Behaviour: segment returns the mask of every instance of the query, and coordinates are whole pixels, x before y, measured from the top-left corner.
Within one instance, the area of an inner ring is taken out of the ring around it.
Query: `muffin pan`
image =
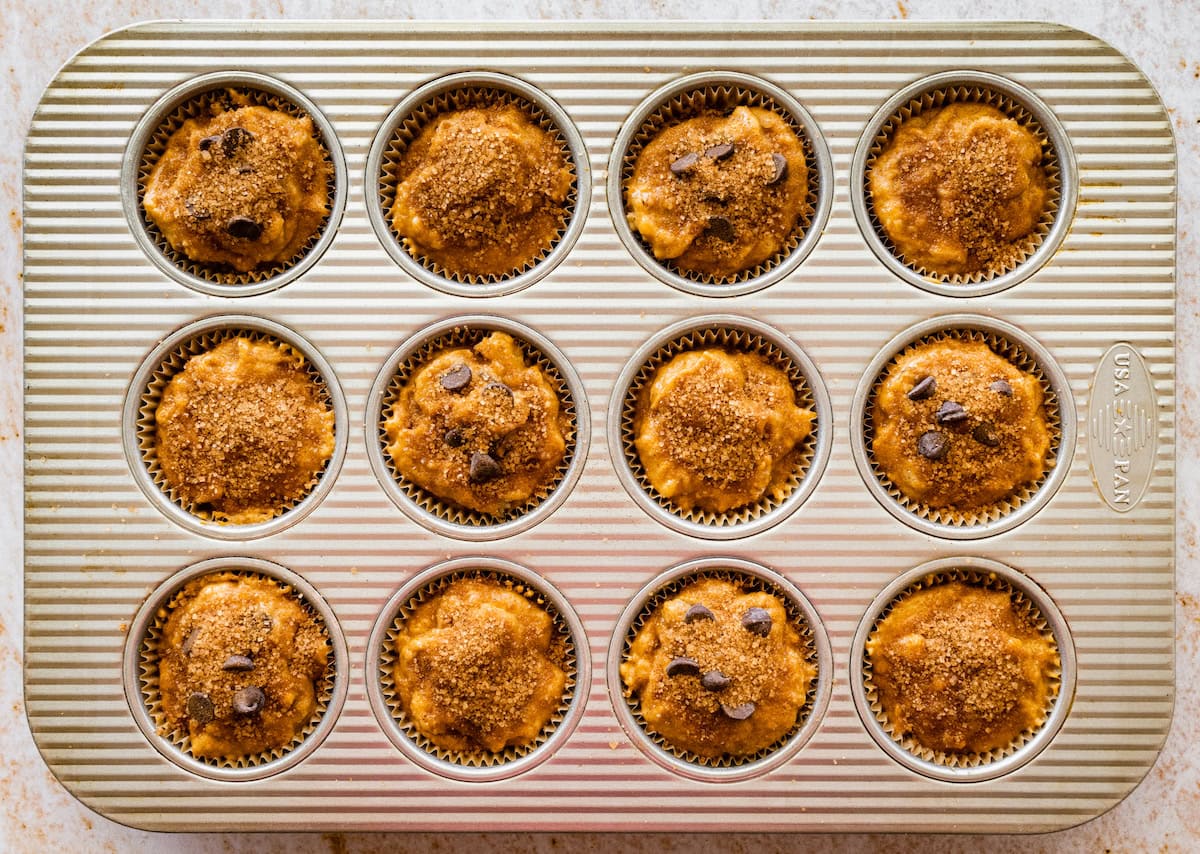
[[[1148,81],[1117,51],[1086,34],[1049,24],[472,25],[399,22],[149,23],[103,37],[67,64],[45,93],[30,132],[25,161],[25,696],[30,726],[49,768],[83,802],[115,820],[147,829],[339,830],[1032,831],[1067,827],[1102,813],[1129,792],[1152,764],[1169,726],[1174,688],[1174,319],[1176,159],[1169,120]],[[453,74],[515,83],[554,117],[576,159],[577,208],[559,245],[521,281],[438,289],[395,255],[400,246],[379,224],[379,140],[416,92]],[[1073,665],[1052,720],[1027,748],[971,774],[948,774],[896,754],[862,710],[860,626],[889,601],[903,575],[931,566],[947,572],[1002,568],[1025,580]],[[613,680],[630,618],[657,579],[693,567],[754,571],[796,587],[821,660],[817,690],[795,739],[749,773],[697,774],[643,743]],[[785,102],[809,138],[820,179],[799,260],[730,286],[674,280],[642,258],[622,219],[618,168],[633,125],[700,71],[704,80],[760,81]],[[614,419],[629,371],[680,330],[713,320],[771,334],[803,375],[819,416],[811,463],[783,512],[730,538],[670,522],[639,500]],[[377,458],[380,387],[413,342],[470,323],[514,330],[555,364],[575,401],[576,447],[559,487],[519,524],[479,537],[434,523],[393,495]],[[873,245],[861,180],[869,141],[917,84],[996,86],[1034,111],[1060,155],[1059,211],[1026,270],[997,286],[914,282]],[[407,749],[379,688],[379,625],[426,574],[447,567],[513,572],[549,597],[576,641],[576,690],[546,743],[498,773],[444,766]],[[1039,363],[1060,405],[1059,459],[1045,485],[1018,510],[960,539],[947,526],[914,524],[871,475],[862,408],[881,367],[910,340],[965,318],[968,326],[1016,344]],[[219,328],[245,328],[299,345],[330,391],[339,448],[310,497],[261,529],[245,532],[200,522],[163,497],[144,466],[136,432],[142,389],[182,334]],[[246,287],[207,281],[168,263],[135,214],[140,155],[165,112],[216,81],[254,83],[314,115],[336,169],[328,228],[296,266]],[[241,769],[196,764],[156,732],[143,696],[140,648],[158,601],[187,573],[210,566],[284,576],[320,609],[336,643],[329,703],[313,733],[281,759]]]

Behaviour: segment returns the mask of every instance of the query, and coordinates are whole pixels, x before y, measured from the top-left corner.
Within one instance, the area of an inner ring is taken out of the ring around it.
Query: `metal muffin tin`
[[[332,830],[1031,831],[1068,827],[1105,811],[1129,792],[1154,761],[1170,723],[1174,685],[1175,403],[1174,313],[1176,160],[1169,119],[1148,82],[1119,52],[1086,34],[1050,24],[553,24],[479,25],[344,22],[152,23],[111,34],[82,50],[47,89],[30,130],[25,166],[25,688],[29,725],[52,772],[87,805],[123,823],[154,829]],[[897,761],[869,735],[852,698],[853,635],[879,593],[912,568],[945,559],[1000,562],[1032,580],[1060,611],[1077,660],[1070,712],[1036,757],[989,780],[947,783]],[[829,216],[800,266],[763,289],[722,299],[669,286],[634,258],[609,214],[612,176],[605,173],[622,127],[651,94],[713,67],[767,81],[804,107],[830,156]],[[346,399],[345,458],[319,503],[292,524],[237,543],[180,524],[144,493],[125,459],[122,405],[138,368],[172,331],[233,310],[289,329],[323,356]],[[995,74],[1034,94],[1063,128],[1075,161],[1073,216],[1057,248],[1032,275],[1000,292],[943,294],[909,283],[879,259],[858,227],[854,155],[878,110],[914,82],[945,72]],[[524,566],[560,593],[581,621],[592,678],[579,695],[580,719],[550,754],[520,774],[474,786],[429,770],[399,751],[372,711],[363,670],[372,629],[393,595],[429,566],[479,555]],[[764,324],[786,335],[811,362],[828,395],[830,455],[799,512],[738,540],[716,541],[660,524],[621,488],[606,418],[622,367],[663,330],[718,311]],[[430,327],[485,312],[552,340],[578,374],[591,423],[575,485],[539,523],[483,545],[428,528],[404,515],[384,491],[368,457],[368,397],[391,352]],[[580,131],[589,165],[576,242],[542,278],[517,292],[468,297],[430,288],[398,266],[373,227],[365,194],[377,192],[366,158],[391,111],[418,88],[457,72],[511,75],[547,95]],[[802,591],[829,639],[829,698],[803,747],[763,773],[723,785],[696,779],[644,755],[616,716],[609,646],[624,611],[654,577],[689,561],[748,562],[778,574]],[[852,446],[857,393],[875,358],[906,330],[956,312],[996,319],[1038,343],[1058,366],[1077,419],[1056,492],[1017,525],[966,541],[911,527],[880,503],[859,473]],[[322,254],[282,287],[248,289],[245,299],[197,289],[165,269],[123,214],[125,151],[162,97],[209,74],[264,75],[298,91],[326,120],[346,160],[345,211]],[[129,698],[124,651],[147,598],[178,571],[208,559],[283,565],[313,586],[346,638],[345,705],[331,709],[326,737],[286,770],[251,782],[216,780],[165,757]]]

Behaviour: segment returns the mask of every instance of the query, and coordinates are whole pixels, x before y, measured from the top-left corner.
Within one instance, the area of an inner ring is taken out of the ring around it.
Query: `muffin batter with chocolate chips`
[[[493,579],[458,579],[411,612],[396,639],[397,660],[392,673],[405,715],[417,731],[445,750],[495,753],[533,743],[562,704],[566,682],[566,646],[550,615],[520,592]]]
[[[1012,495],[1016,490],[1041,478],[1047,468],[1051,439],[1040,380],[991,351],[984,342],[948,338],[916,346],[893,362],[879,386],[873,411],[874,437],[871,450],[875,460],[891,482],[910,500],[934,508],[973,510],[985,508]]]
[[[164,721],[162,735],[181,730],[188,734],[190,752],[197,757],[233,759],[256,756],[287,747],[313,718],[320,682],[328,671],[330,648],[324,626],[276,581],[259,577],[224,574],[193,579],[184,589],[170,613],[163,630],[158,671]]]
[[[981,753],[1006,747],[1044,722],[1051,701],[1057,694],[1057,683],[1051,678],[1060,664],[1053,642],[1039,629],[1028,612],[1015,608],[1009,593],[952,581],[921,589],[900,600],[875,628],[865,644],[874,682],[888,725],[897,736],[910,736],[927,750],[952,753]]]
[[[744,591],[732,582],[712,577],[692,582],[659,605],[637,631],[619,671],[628,696],[636,696],[648,730],[661,736],[669,748],[707,758],[751,755],[770,746],[793,730],[817,673],[807,656],[801,639],[779,598],[765,591]]]
[[[456,276],[499,277],[517,273],[546,254],[564,227],[569,212],[564,204],[575,180],[562,143],[511,104],[452,111],[436,118],[412,141],[398,164],[396,196],[390,215],[395,232],[409,241],[416,256],[425,256]]]
[[[795,404],[796,392],[788,375],[754,354],[712,349],[683,352],[658,369],[639,391],[634,418],[635,447],[649,482],[660,494],[685,511],[723,512],[767,498],[781,500],[800,460],[803,440],[811,434],[815,413]]]
[[[384,425],[388,443],[386,450],[401,475],[444,501],[489,516],[500,516],[519,508],[549,488],[564,457],[570,426],[551,381],[537,364],[527,364],[521,350],[510,334],[494,331],[472,347],[453,348],[438,353],[416,370],[400,391]]]
[[[186,120],[171,136],[146,182],[143,207],[173,249],[195,262],[227,266],[244,273],[263,265],[288,261],[304,248],[328,216],[330,167],[309,116],[297,117],[261,106],[246,106],[244,96],[230,92],[233,109],[225,109],[224,102],[213,103],[212,114]]]
[[[803,144],[784,119],[768,109],[737,107],[727,116],[709,112],[660,131],[639,153],[627,187],[628,221],[659,260],[672,260],[680,270],[721,278],[730,277],[766,262],[785,248],[801,217],[807,213],[808,171]]]
[[[903,259],[934,274],[953,275],[1003,271],[1012,267],[1028,253],[1027,241],[1042,217],[1048,199],[1048,179],[1042,163],[1041,143],[1032,132],[990,105],[972,103],[955,103],[906,119],[869,170],[868,180],[876,216]]]
[[[165,483],[185,508],[221,523],[252,524],[273,518],[308,492],[334,451],[334,415],[298,353],[284,345],[237,336],[189,359],[164,387],[155,415],[155,454]]]

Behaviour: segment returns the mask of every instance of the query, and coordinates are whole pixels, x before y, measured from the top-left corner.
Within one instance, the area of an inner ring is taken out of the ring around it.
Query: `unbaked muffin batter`
[[[1026,251],[1025,239],[1034,231],[1047,205],[1048,185],[1039,139],[1030,131],[992,106],[975,103],[956,103],[906,119],[869,170],[868,179],[876,216],[903,259],[934,274],[951,275],[1002,271],[1020,260]]]
[[[238,106],[224,111],[218,103],[212,114],[186,120],[171,136],[147,181],[142,205],[172,248],[198,263],[226,265],[242,273],[263,265],[288,261],[304,248],[328,216],[330,166],[308,116],[298,117],[261,106]],[[237,103],[246,101],[232,92],[229,97]]]
[[[404,620],[396,641],[395,687],[406,716],[418,731],[443,750],[495,753],[533,743],[562,704],[566,682],[564,638],[555,629],[551,616],[521,593],[492,579],[466,579],[457,580],[415,608]]]
[[[270,519],[307,494],[334,451],[334,416],[300,355],[285,345],[237,336],[189,359],[164,387],[155,415],[156,430],[155,453],[166,484],[185,508],[221,523],[250,524]]]
[[[316,708],[320,681],[328,671],[330,647],[324,628],[279,582],[255,576],[224,575],[195,579],[187,585],[164,625],[158,665],[159,681],[166,731],[187,730],[191,754],[199,757],[232,759],[259,755],[288,746],[311,720]]]
[[[670,748],[704,757],[753,755],[785,737],[795,726],[817,672],[781,600],[766,591],[744,591],[730,581],[708,577],[691,583],[660,604],[638,629],[619,671],[628,696],[635,696],[648,730],[661,736]]]
[[[639,393],[634,418],[635,446],[648,480],[657,491],[681,509],[722,512],[767,498],[781,499],[799,461],[799,446],[810,433],[815,413],[796,405],[796,392],[788,375],[754,354],[711,349],[682,352],[660,367]]]
[[[729,277],[768,261],[784,248],[795,229],[799,218],[807,212],[808,172],[803,144],[785,120],[770,109],[736,107],[729,116],[711,112],[666,128],[649,141],[637,157],[627,189],[629,223],[660,260],[672,260],[679,269],[720,278]]]
[[[931,752],[981,753],[1010,746],[1021,735],[1042,725],[1058,685],[1052,678],[1060,662],[1055,647],[1026,611],[1015,609],[1009,593],[951,581],[918,590],[897,602],[869,636],[866,648],[880,702],[889,725],[898,736],[909,736]]]

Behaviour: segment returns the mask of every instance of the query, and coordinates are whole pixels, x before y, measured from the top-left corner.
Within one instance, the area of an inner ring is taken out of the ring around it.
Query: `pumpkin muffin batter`
[[[744,591],[728,580],[706,578],[690,583],[659,605],[637,631],[619,671],[628,697],[636,696],[647,730],[661,736],[669,748],[707,758],[751,755],[774,744],[794,729],[817,673],[781,600],[766,591]]]
[[[569,420],[550,381],[538,365],[527,365],[520,348],[509,334],[494,331],[472,347],[451,348],[438,353],[414,372],[399,392],[384,426],[388,442],[386,449],[401,475],[444,501],[487,515],[500,516],[523,505],[552,483],[565,454]]]
[[[568,213],[565,203],[575,180],[561,141],[531,121],[514,105],[496,105],[448,112],[421,130],[398,163],[396,197],[390,216],[395,232],[409,241],[416,256],[425,256],[456,276],[485,277],[512,275],[541,258],[563,229]]]
[[[1051,679],[1060,664],[1056,649],[1027,612],[1015,608],[1009,593],[952,581],[921,589],[899,600],[873,630],[866,645],[874,685],[889,727],[898,736],[910,736],[921,746],[934,752],[979,754],[1006,747],[1044,722],[1050,703],[1057,694],[1057,683]]]
[[[629,222],[659,260],[672,260],[680,270],[721,278],[729,277],[768,261],[784,248],[802,215],[807,212],[808,172],[803,144],[783,118],[768,109],[737,107],[727,117],[717,113],[704,114],[664,129],[648,142],[637,157],[627,188]]]
[[[649,482],[660,494],[685,511],[696,509],[719,513],[767,498],[781,499],[796,468],[801,443],[811,432],[815,413],[795,405],[796,393],[789,376],[754,354],[712,349],[683,352],[659,368],[639,392],[634,418],[635,447]]]
[[[163,734],[186,729],[190,750],[196,757],[232,759],[259,755],[288,746],[313,718],[320,682],[328,672],[330,647],[323,625],[275,581],[253,576],[218,575],[198,578],[189,583],[172,609],[163,630],[159,667],[159,686],[166,723]]]
[[[328,216],[330,167],[309,116],[298,117],[264,107],[244,105],[245,98],[230,92],[233,102],[244,104],[227,110],[215,103],[210,114],[187,120],[172,134],[146,182],[143,204],[146,212],[173,249],[197,263],[223,265],[244,273],[262,265],[287,262],[303,249]]]
[[[508,747],[524,747],[534,742],[564,701],[566,646],[550,615],[520,593],[493,580],[482,578],[456,580],[406,617],[396,640],[395,687],[405,714],[416,730],[443,750],[498,753]]]
[[[1042,145],[1033,133],[992,106],[974,103],[954,103],[939,109],[925,112],[904,121],[869,170],[868,179],[875,215],[904,261],[940,276],[1003,272],[1022,259],[1028,250],[1028,241],[1047,207],[1048,181],[1042,162]]]
[[[875,460],[891,482],[910,500],[929,507],[968,510],[983,508],[1009,497],[1020,487],[1038,480],[1046,470],[1051,440],[1040,380],[994,353],[985,343],[948,338],[919,345],[892,363],[879,386],[873,411],[874,437],[871,450]]]
[[[164,481],[184,507],[195,513],[211,514],[215,522],[247,525],[268,520],[307,493],[334,451],[334,414],[324,400],[301,355],[284,345],[238,337],[226,340],[210,350],[191,357],[164,387],[155,415],[155,452]]]

